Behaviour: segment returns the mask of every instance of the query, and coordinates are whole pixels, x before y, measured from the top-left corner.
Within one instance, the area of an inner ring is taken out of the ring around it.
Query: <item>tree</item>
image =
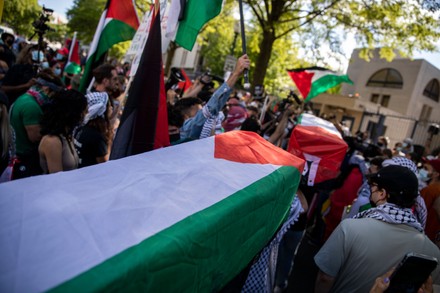
[[[42,8],[38,4],[37,0],[8,0],[4,1],[3,14],[3,22],[9,26],[13,28],[16,34],[22,35],[27,37],[31,36],[34,32],[34,28],[32,24],[39,16],[41,12]]]
[[[69,21],[68,23],[68,27],[71,32],[77,31],[78,35],[78,39],[82,41],[83,44],[88,44],[92,42],[99,20],[104,10],[106,4],[106,0],[74,0],[73,6],[68,10],[66,14]]]
[[[200,35],[199,42],[202,46],[201,54],[204,59],[204,65],[206,69],[210,69],[212,73],[219,76],[223,75],[223,68],[225,59],[227,55],[240,56],[242,51],[241,34],[237,35],[236,41],[234,44],[234,23],[238,21],[234,17],[234,13],[238,8],[236,1],[228,1],[223,8],[221,14],[212,20],[204,28]],[[299,64],[305,66],[310,65],[301,60],[298,60],[298,53],[299,43],[289,36],[286,35],[273,45],[272,53],[270,57],[266,74],[265,89],[268,93],[286,97],[290,87],[293,86],[292,82],[286,71]],[[255,68],[255,61],[260,53],[260,44],[262,40],[261,27],[251,21],[246,27],[247,51],[251,61],[251,76]]]
[[[48,31],[45,36],[50,42],[58,42],[62,44],[63,44],[65,39],[66,35],[68,35],[68,28],[66,24],[51,24],[50,27],[54,30],[52,31]],[[73,36],[68,36],[71,37]]]
[[[253,84],[263,84],[265,78],[275,42],[288,35],[302,41],[301,46],[306,50],[313,51],[325,44],[334,52],[339,52],[342,39],[349,32],[355,34],[358,46],[364,47],[362,54],[363,58],[368,58],[370,50],[382,46],[381,55],[391,60],[394,56],[394,49],[398,49],[402,55],[410,55],[416,50],[435,51],[435,43],[440,37],[438,22],[432,12],[423,9],[421,3],[413,1],[401,0],[378,1],[372,0],[319,0],[307,1],[285,0],[244,0],[252,12],[262,32],[262,38],[260,44],[260,53],[257,58],[253,76]],[[432,1],[424,0],[425,4]]]

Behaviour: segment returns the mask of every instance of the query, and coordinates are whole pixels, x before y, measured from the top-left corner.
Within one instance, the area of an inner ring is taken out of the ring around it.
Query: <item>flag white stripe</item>
[[[302,115],[301,113],[300,125],[305,126],[315,126],[320,127],[342,139],[342,137],[340,133],[332,123],[323,119],[317,117],[313,115],[305,113],[303,113]]]
[[[173,0],[171,3],[169,12],[168,16],[168,20],[167,24],[165,37],[172,39],[174,39],[178,28],[178,20],[181,9],[180,0]]]
[[[105,9],[102,14],[101,16],[96,30],[91,44],[90,47],[87,59],[88,62],[89,60],[89,58],[96,52],[99,42],[100,37],[103,30],[108,21],[106,21],[107,11],[107,9]]]

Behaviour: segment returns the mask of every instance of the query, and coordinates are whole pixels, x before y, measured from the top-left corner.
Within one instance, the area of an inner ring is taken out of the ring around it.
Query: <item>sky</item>
[[[66,12],[73,4],[73,0],[38,0],[39,4],[51,9],[60,14],[65,16]],[[418,52],[412,57],[415,59],[424,59],[426,60],[439,69],[440,69],[440,52],[434,53],[424,52]],[[343,66],[344,68],[347,65],[353,49],[357,46],[353,43],[349,41],[344,44],[344,51],[346,54],[347,59]],[[440,50],[440,43],[439,41],[438,49]]]

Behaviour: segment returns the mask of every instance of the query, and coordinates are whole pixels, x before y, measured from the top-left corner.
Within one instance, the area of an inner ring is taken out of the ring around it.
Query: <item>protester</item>
[[[423,228],[412,213],[411,208],[414,204],[418,193],[418,183],[416,175],[406,167],[392,165],[383,168],[377,173],[370,176],[369,180],[371,188],[371,201],[377,206],[361,213],[354,219],[343,220],[314,258],[319,270],[314,292],[368,292],[372,287],[377,276],[386,273],[390,268],[398,263],[403,255],[410,251],[440,258],[440,251],[423,232]],[[440,283],[440,266],[432,274],[434,280]]]
[[[330,204],[324,216],[325,224],[324,242],[327,239],[340,222],[344,212],[344,208],[351,204],[358,195],[358,191],[366,180],[367,167],[364,159],[362,156],[354,154],[350,158],[348,167],[344,169],[338,177],[336,188],[331,193],[329,199]]]
[[[206,120],[213,117],[218,115],[219,111],[223,108],[231,92],[233,87],[238,79],[245,69],[249,68],[250,64],[250,61],[246,54],[238,59],[238,60],[234,71],[226,82],[216,90],[205,106],[203,106],[203,109],[198,110],[195,116],[186,119],[183,125],[180,130],[181,139],[198,139],[200,135]]]
[[[429,178],[429,185],[420,191],[421,195],[425,202],[427,209],[427,218],[425,230],[426,235],[434,242],[436,237],[440,230],[440,159],[433,159],[431,160],[426,160],[424,165],[427,170],[427,175]]]
[[[0,59],[6,62],[8,67],[9,68],[10,68],[14,65],[16,61],[16,57],[12,49],[13,44],[15,39],[15,36],[9,33],[5,32],[3,32],[1,36],[1,40],[4,42],[0,46],[0,54],[1,58]]]
[[[11,157],[11,149],[16,147],[14,145],[12,128],[9,121],[9,117],[7,108],[8,102],[7,97],[4,92],[0,91],[0,174],[2,174],[5,169],[8,165],[10,161]]]
[[[231,97],[226,104],[227,110],[228,108],[227,113],[225,121],[223,123],[223,127],[227,133],[227,131],[229,131],[233,130],[240,129],[241,124],[249,117],[246,108],[242,105],[240,103],[237,97]]]
[[[402,150],[401,150],[404,154],[408,154],[414,152],[413,140],[410,138],[405,138],[403,141],[402,146]]]
[[[62,83],[60,79],[54,75],[51,69],[45,69],[38,74],[36,80],[36,84],[29,89],[26,93],[20,96],[12,106],[10,120],[16,134],[16,150],[18,158],[20,162],[20,168],[15,168],[14,179],[17,179],[42,174],[39,161],[38,146],[41,139],[41,127],[40,123],[43,116],[42,107],[51,101],[51,97],[57,92],[62,90]]]
[[[10,68],[3,80],[2,89],[8,96],[10,105],[9,106],[13,104],[18,97],[26,92],[36,82],[34,78],[36,77],[39,63],[44,60],[44,56],[43,52],[38,50],[38,45],[27,45],[19,54],[17,58],[17,63]]]
[[[74,83],[72,81],[75,77],[81,73],[81,67],[78,65],[72,62],[68,64],[67,64],[63,72],[63,81],[67,89],[78,89],[78,87],[74,87]]]
[[[418,171],[417,167],[414,162],[404,157],[396,156],[398,157],[394,157],[390,160],[387,160],[383,161],[382,165],[383,167],[391,165],[397,165],[405,167],[412,171],[415,175],[417,178],[418,176]],[[415,203],[413,207],[415,215],[417,219],[421,224],[424,228],[426,224],[427,212],[426,206],[424,201],[422,197],[418,193]],[[419,182],[418,189],[419,191],[420,189],[420,184]]]
[[[87,94],[88,112],[84,118],[83,125],[74,131],[74,144],[77,150],[79,158],[79,166],[80,168],[101,163],[108,161],[110,152],[111,142],[113,136],[113,132],[109,118],[110,112],[109,98],[107,92],[96,92]]]
[[[93,77],[95,78],[95,82],[93,86],[94,87],[92,91],[101,92],[106,92],[109,96],[118,86],[119,81],[116,69],[113,65],[107,64],[103,64],[93,70]]]
[[[56,93],[52,98],[52,102],[44,106],[44,113],[41,122],[41,133],[43,136],[39,145],[39,149],[40,165],[44,174],[53,173],[72,170],[78,168],[78,156],[73,143],[72,134],[73,130],[82,120],[85,114],[87,107],[87,100],[83,94],[75,90],[64,90]]]
[[[61,62],[55,60],[49,63],[50,67],[55,75],[60,78],[62,78],[62,74],[63,70],[62,71],[63,65]]]
[[[358,213],[371,208],[370,197],[370,189],[369,184],[367,180],[365,180],[362,185],[359,189],[357,193],[357,197],[350,206],[345,207],[345,214],[343,215],[343,219],[348,218],[352,218]],[[368,173],[371,174],[377,173],[382,167],[382,162],[384,161],[384,157],[375,157],[369,161]]]

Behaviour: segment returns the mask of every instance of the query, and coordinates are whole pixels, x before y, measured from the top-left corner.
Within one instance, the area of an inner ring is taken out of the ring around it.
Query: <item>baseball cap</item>
[[[415,174],[411,170],[406,167],[401,166],[397,165],[391,165],[384,167],[376,173],[368,175],[369,182],[378,184],[378,185],[386,190],[389,194],[402,195],[415,198],[418,194],[418,180]]]

